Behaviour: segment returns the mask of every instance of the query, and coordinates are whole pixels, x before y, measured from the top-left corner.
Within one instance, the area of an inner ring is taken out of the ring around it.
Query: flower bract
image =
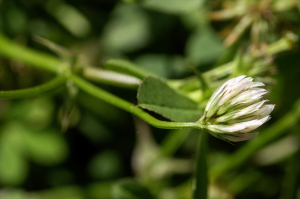
[[[276,105],[270,104],[264,104],[269,100],[262,100],[264,94],[268,93],[265,89],[261,88],[264,84],[260,82],[253,82],[253,78],[243,75],[229,80],[220,86],[218,88],[212,95],[207,104],[203,115],[198,122],[202,124],[212,135],[227,141],[234,141],[232,142],[247,140],[257,135],[257,132],[253,133],[251,132],[270,119],[270,114]]]

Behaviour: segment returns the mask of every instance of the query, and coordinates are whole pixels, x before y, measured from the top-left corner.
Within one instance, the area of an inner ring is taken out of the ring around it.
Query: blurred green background
[[[191,178],[193,174],[196,145],[197,130],[164,130],[155,128],[126,112],[112,106],[81,91],[74,97],[63,88],[33,98],[10,100],[0,100],[0,199],[7,199],[127,199],[140,197],[130,194],[137,180],[144,191],[144,198],[156,197],[162,199],[185,199],[191,196]],[[77,62],[83,65],[101,66],[109,58],[122,58],[130,60],[137,65],[162,77],[172,79],[180,79],[194,75],[193,68],[204,72],[233,60],[239,51],[256,42],[255,28],[246,27],[231,45],[227,39],[244,14],[261,1],[241,1],[168,0],[64,0],[0,0],[0,32],[15,43],[32,48],[38,51],[57,56],[54,52],[35,40],[35,36],[42,37],[68,49],[77,57]],[[299,42],[295,41],[291,48],[272,57],[276,68],[262,78],[268,85],[270,91],[267,98],[276,106],[271,119],[258,130],[262,133],[276,128],[278,133],[258,151],[249,152],[249,158],[231,170],[223,173],[211,182],[209,199],[251,199],[255,198],[272,199],[300,199],[300,126],[299,122],[300,78]],[[260,36],[266,45],[277,41],[291,30],[296,38],[300,33],[300,19],[298,2],[290,0],[273,0],[269,9],[264,10],[261,28],[265,21],[268,25]],[[12,90],[32,87],[50,80],[54,75],[0,55],[0,90]],[[247,141],[238,143],[234,146],[210,136],[208,141],[209,151],[209,168],[217,165],[246,147],[251,148],[255,143],[247,145]],[[102,88],[136,104],[136,90],[119,88],[98,84]],[[212,11],[236,7],[237,15],[219,20],[213,20]],[[116,198],[122,192],[124,198]],[[268,17],[267,11],[271,12],[272,17]],[[136,181],[129,181],[134,177]]]

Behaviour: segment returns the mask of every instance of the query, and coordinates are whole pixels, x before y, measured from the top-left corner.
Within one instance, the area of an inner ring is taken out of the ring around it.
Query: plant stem
[[[207,158],[207,139],[208,133],[203,133],[199,134],[199,140],[196,157],[196,163],[195,174],[193,182],[193,199],[206,199],[208,194],[208,177]]]
[[[133,64],[132,62],[126,60],[118,59],[111,59],[104,63],[104,67],[113,71],[119,72],[123,74],[127,74],[138,78],[142,80],[143,79],[149,76],[157,77],[157,75]]]
[[[11,41],[1,34],[0,35],[0,55],[4,56],[4,57],[23,62],[34,67],[46,70],[50,72],[61,74],[66,74],[71,73],[69,64],[53,56],[43,53],[34,50],[27,47],[24,47]],[[115,59],[110,59],[103,65],[110,70],[136,77],[141,80],[148,76],[158,76],[154,74],[141,68],[136,66],[130,62],[125,60]],[[202,74],[210,87],[216,87],[221,83],[213,81],[221,76],[231,73],[233,65],[233,61],[223,65]],[[288,50],[292,47],[291,44],[297,40],[296,36],[290,33],[285,36],[285,37],[274,43],[269,45],[266,51],[268,55],[273,55],[282,51]],[[128,83],[124,83],[115,84],[117,80],[113,79],[105,80],[101,79],[100,82],[116,86],[128,87]],[[176,80],[177,84],[181,84],[187,80]],[[174,83],[174,80],[167,80]],[[95,80],[92,76],[91,79]]]
[[[288,49],[291,49],[293,47],[294,43],[296,43],[298,39],[298,36],[290,32],[289,31],[286,35],[277,41],[269,45],[266,51],[267,54],[271,56],[272,55],[279,53]]]
[[[33,66],[39,68],[52,72],[57,73],[63,73],[66,69],[67,71],[69,67],[67,63],[63,62],[56,58],[52,56],[24,47],[14,43],[9,40],[2,35],[0,33],[0,54],[8,58],[9,58],[20,61]]]
[[[226,46],[230,46],[231,45],[239,39],[245,31],[251,24],[253,20],[253,17],[250,15],[246,15],[248,14],[244,15],[235,27],[227,37],[224,42]]]
[[[158,128],[170,129],[185,128],[196,128],[201,129],[202,125],[198,123],[186,122],[172,122],[162,121],[155,118],[141,109],[137,107],[133,104],[126,101],[100,88],[95,86],[83,79],[75,75],[71,75],[69,78],[73,81],[75,85],[82,89],[84,91],[106,102],[115,106],[131,113],[139,117],[148,123]]]
[[[35,96],[42,93],[55,89],[65,84],[67,78],[59,76],[50,81],[38,86],[33,87],[25,89],[16,90],[8,91],[0,91],[0,98],[13,99],[19,98],[30,97]]]

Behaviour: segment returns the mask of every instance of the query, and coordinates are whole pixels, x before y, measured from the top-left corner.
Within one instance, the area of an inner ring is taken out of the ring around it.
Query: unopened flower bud
[[[267,104],[263,104],[269,100],[260,100],[267,92],[266,90],[258,87],[264,86],[264,84],[260,82],[252,82],[253,78],[244,78],[247,76],[240,76],[229,80],[220,86],[214,93],[208,102],[203,115],[199,121],[203,125],[205,129],[209,130],[212,135],[219,138],[229,141],[233,141],[233,142],[246,140],[257,135],[259,133],[247,133],[257,128],[270,119],[270,115],[275,105]]]

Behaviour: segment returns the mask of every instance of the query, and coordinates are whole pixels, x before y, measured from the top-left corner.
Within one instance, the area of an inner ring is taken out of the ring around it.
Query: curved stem
[[[122,99],[100,88],[95,86],[81,78],[75,75],[71,75],[69,78],[73,81],[75,85],[82,89],[84,91],[106,102],[115,106],[131,113],[139,117],[150,124],[158,128],[170,129],[187,128],[196,128],[201,129],[202,125],[198,123],[186,122],[172,122],[162,121],[155,118],[133,104]]]
[[[66,79],[67,78],[59,76],[61,77],[57,77],[50,81],[41,85],[25,89],[16,90],[8,91],[0,91],[0,98],[11,99],[21,98],[28,97],[36,96],[37,95],[54,89],[59,87],[65,84]]]

